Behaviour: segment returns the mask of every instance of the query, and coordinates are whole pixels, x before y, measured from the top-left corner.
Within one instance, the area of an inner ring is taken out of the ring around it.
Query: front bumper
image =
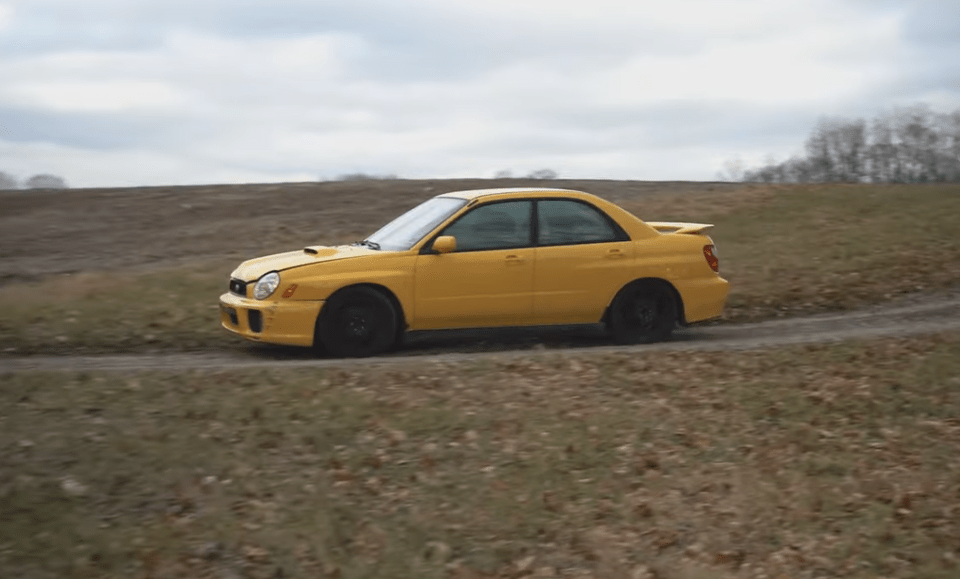
[[[323,303],[322,301],[260,301],[242,297],[228,292],[220,296],[220,314],[222,326],[230,332],[250,340],[269,343],[303,346],[313,346],[315,323]]]

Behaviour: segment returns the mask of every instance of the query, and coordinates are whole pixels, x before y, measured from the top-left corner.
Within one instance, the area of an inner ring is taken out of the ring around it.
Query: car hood
[[[338,246],[334,247],[320,246],[308,246],[302,250],[281,253],[257,258],[243,262],[230,276],[245,281],[253,281],[260,278],[263,274],[273,271],[281,271],[303,266],[344,259],[360,257],[379,253],[378,251],[362,246]]]

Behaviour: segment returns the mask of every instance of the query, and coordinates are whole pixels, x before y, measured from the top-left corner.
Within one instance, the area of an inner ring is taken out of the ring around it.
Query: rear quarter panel
[[[659,278],[670,282],[678,292],[683,303],[684,317],[686,322],[695,322],[719,316],[729,291],[728,283],[717,273],[712,270],[703,255],[703,246],[713,244],[712,238],[705,235],[677,234],[659,234],[655,237],[635,242],[636,270],[638,278]]]

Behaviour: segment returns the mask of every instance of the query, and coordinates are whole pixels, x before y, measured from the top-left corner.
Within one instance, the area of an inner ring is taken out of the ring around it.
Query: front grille
[[[250,329],[253,332],[258,333],[262,332],[263,326],[263,320],[261,312],[257,310],[248,310],[248,321]]]
[[[229,283],[229,291],[234,294],[244,297],[246,297],[246,290],[247,282],[240,280],[235,279],[231,279]]]

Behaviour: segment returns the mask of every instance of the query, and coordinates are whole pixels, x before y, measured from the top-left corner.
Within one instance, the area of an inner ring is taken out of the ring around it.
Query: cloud
[[[162,183],[331,176],[358,171],[414,177],[487,175],[511,167],[518,174],[549,166],[567,177],[712,178],[725,158],[794,154],[820,115],[871,116],[890,106],[925,101],[948,110],[960,107],[960,65],[956,61],[957,1],[904,3],[891,0],[683,1],[657,4],[599,0],[449,2],[445,0],[277,0],[273,3],[177,0],[17,0],[15,11],[0,3],[0,52],[0,116],[1,138],[8,152],[20,146],[21,154],[4,156],[5,172],[21,172],[8,163],[49,163],[43,172],[63,173],[71,183],[105,184],[163,177]],[[79,167],[116,167],[117,175]]]
[[[51,143],[13,143],[0,139],[0,156],[10,168],[6,172],[24,178],[31,175],[50,172],[49,158],[59,159],[56,174],[66,177],[70,187],[127,186],[202,183],[235,183],[302,182],[316,179],[316,173],[307,171],[262,171],[237,162],[220,165],[212,165],[209,159],[195,158],[172,151],[160,151],[153,149],[130,148],[104,151]],[[195,175],[202,175],[203,179],[195,179]]]
[[[1,88],[6,101],[20,106],[57,111],[94,111],[98,112],[179,108],[187,103],[187,99],[174,87],[161,81],[129,81],[121,80],[99,81],[51,81],[12,83]]]
[[[12,27],[14,19],[14,9],[12,6],[5,4],[0,4],[0,32],[8,30]]]
[[[178,120],[174,115],[142,115],[136,114],[118,115],[112,112],[95,111],[91,112],[36,110],[18,108],[0,107],[0,138],[12,144],[28,145],[32,143],[55,143],[68,147],[84,148],[94,151],[106,151],[141,146],[156,146],[173,145],[183,138],[181,132],[169,130]]]
[[[904,19],[904,34],[905,38],[922,46],[960,46],[960,0],[918,0],[908,4],[909,8]]]

